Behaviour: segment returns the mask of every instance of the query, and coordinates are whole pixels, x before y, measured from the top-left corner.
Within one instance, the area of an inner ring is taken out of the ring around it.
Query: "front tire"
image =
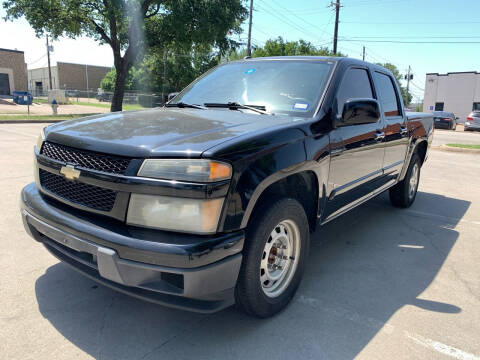
[[[419,180],[420,177],[421,161],[417,153],[413,153],[412,157],[404,179],[398,183],[389,190],[390,200],[392,204],[397,207],[403,208],[407,208],[411,206],[415,200],[418,188]]]
[[[235,291],[236,305],[247,314],[262,318],[270,317],[285,308],[293,297],[300,283],[306,263],[309,245],[309,224],[304,209],[300,203],[293,199],[281,199],[270,205],[265,204],[255,211],[253,221],[248,226],[242,264]]]

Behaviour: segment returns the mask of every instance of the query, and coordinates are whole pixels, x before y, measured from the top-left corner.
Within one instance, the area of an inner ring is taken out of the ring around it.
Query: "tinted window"
[[[252,60],[243,62],[234,62],[219,66],[208,72],[191,84],[178,95],[177,95],[172,103],[182,102],[202,105],[206,103],[220,103],[237,102],[242,104],[264,106],[267,111],[305,117],[312,116],[315,111],[320,98],[325,88],[333,63],[324,61],[284,60],[272,61]]]
[[[401,115],[400,105],[398,99],[396,90],[393,84],[392,78],[389,76],[381,73],[375,72],[376,86],[378,91],[378,95],[384,114],[384,116],[388,117],[397,116]]]
[[[452,118],[454,117],[453,113],[444,112],[440,111],[437,111],[433,112],[434,117],[435,116],[442,117],[452,117]]]
[[[340,88],[337,93],[338,114],[342,114],[343,108],[345,102],[350,99],[361,98],[373,98],[373,94],[371,85],[367,71],[364,69],[357,69],[349,69],[345,75],[342,81]]]

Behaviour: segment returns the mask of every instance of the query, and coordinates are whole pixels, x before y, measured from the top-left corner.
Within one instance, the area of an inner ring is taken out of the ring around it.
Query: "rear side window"
[[[392,78],[389,76],[381,73],[375,72],[375,77],[378,95],[385,117],[390,117],[399,116],[402,114],[396,90],[394,86]]]
[[[373,98],[373,93],[371,83],[367,71],[364,69],[352,68],[347,71],[344,77],[341,84],[340,88],[337,93],[338,114],[341,115],[343,110],[343,107],[346,101],[350,99],[361,98]]]

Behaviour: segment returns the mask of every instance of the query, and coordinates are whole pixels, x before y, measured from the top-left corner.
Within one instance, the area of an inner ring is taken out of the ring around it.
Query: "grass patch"
[[[48,103],[48,99],[38,98],[34,98],[33,101],[33,103],[43,104],[47,104]]]
[[[71,104],[78,105],[89,106],[93,107],[102,108],[106,108],[110,109],[111,105],[110,103],[84,102],[74,102]],[[140,110],[145,108],[140,105],[141,104],[123,104],[122,109],[123,111]]]
[[[469,149],[473,149],[480,150],[480,144],[476,145],[477,144],[445,144],[450,147],[460,148]]]
[[[20,120],[40,120],[38,121],[45,120],[69,120],[92,115],[97,115],[92,113],[93,114],[76,114],[56,115],[58,116],[50,115],[32,115],[28,116],[27,114],[21,115],[23,114],[7,115],[0,115],[0,120],[13,120],[11,121]]]

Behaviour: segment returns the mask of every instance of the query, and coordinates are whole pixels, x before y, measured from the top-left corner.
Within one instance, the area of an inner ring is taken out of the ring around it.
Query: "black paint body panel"
[[[111,212],[93,211],[56,197],[39,187],[39,183],[27,185],[22,192],[22,208],[41,220],[62,230],[115,251],[120,258],[147,264],[187,269],[202,267],[242,255],[246,227],[259,200],[269,187],[293,175],[298,175],[308,183],[304,188],[297,188],[297,192],[306,192],[306,198],[314,202],[311,215],[315,224],[322,224],[376,195],[403,179],[410,158],[419,144],[430,146],[433,135],[433,119],[431,115],[417,113],[407,114],[403,112],[394,118],[381,116],[377,123],[337,127],[336,93],[344,75],[351,67],[365,69],[370,74],[376,71],[391,76],[390,72],[378,66],[348,58],[298,57],[276,58],[287,61],[328,61],[334,64],[329,81],[313,118],[278,115],[262,115],[244,110],[167,108],[99,115],[52,125],[45,129],[46,141],[99,153],[120,155],[132,159],[126,174],[119,175],[81,168],[80,182],[117,191],[119,195]],[[216,234],[209,236],[185,234],[129,226],[125,224],[130,193],[136,193],[202,199],[225,198]],[[205,158],[230,163],[234,172],[231,180],[207,184],[190,183],[142,178],[135,176],[145,158]],[[36,166],[57,175],[64,164],[45,157],[36,151]],[[243,61],[268,61],[259,58]],[[375,82],[371,82],[377,99]]]

